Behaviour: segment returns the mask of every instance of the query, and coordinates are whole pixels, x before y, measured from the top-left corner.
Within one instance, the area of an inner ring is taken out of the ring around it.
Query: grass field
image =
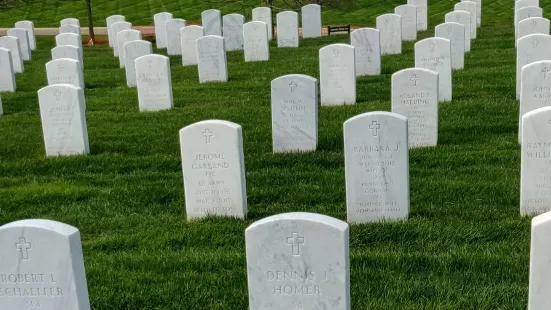
[[[81,230],[92,309],[247,309],[247,296],[244,229],[254,221],[273,214],[295,211],[317,212],[345,220],[345,190],[342,125],[345,120],[362,112],[390,109],[390,77],[393,72],[413,66],[413,43],[406,43],[402,55],[383,57],[383,75],[358,78],[358,105],[320,108],[319,114],[319,150],[311,154],[271,154],[270,80],[290,72],[318,76],[318,49],[326,44],[349,41],[347,35],[301,41],[300,49],[278,49],[273,44],[269,63],[244,63],[242,52],[228,53],[230,81],[224,84],[199,85],[196,67],[181,67],[179,57],[171,58],[175,108],[165,112],[139,113],[136,90],[126,88],[124,75],[110,49],[102,46],[84,48],[87,116],[92,156],[45,158],[36,90],[46,85],[45,63],[49,60],[54,38],[40,38],[32,62],[26,63],[26,73],[17,76],[18,92],[2,95],[5,115],[0,118],[0,224],[23,218],[48,218],[74,225]],[[411,218],[406,223],[353,225],[350,230],[352,309],[527,309],[530,220],[519,218],[519,149],[517,138],[518,107],[515,98],[515,61],[511,0],[485,1],[482,29],[466,59],[466,69],[453,73],[454,101],[440,106],[439,147],[411,150]],[[186,223],[178,135],[179,129],[194,122],[212,118],[233,121],[243,126],[249,212],[248,220],[211,219]],[[136,24],[150,24],[152,13],[165,9],[196,19],[204,4],[177,10],[182,4],[158,6],[158,1],[123,1],[95,2],[97,20],[113,13],[123,13]],[[48,0],[25,8],[0,13],[0,24],[7,27],[20,18],[34,19],[37,25],[55,25],[62,17],[73,16],[84,19],[83,1],[58,3]],[[373,25],[376,14],[391,11],[398,1],[382,1],[377,8],[365,8],[340,15],[333,11],[323,15],[331,22]],[[429,30],[419,36],[432,36],[434,27],[453,6],[453,1],[443,1],[431,4]]]

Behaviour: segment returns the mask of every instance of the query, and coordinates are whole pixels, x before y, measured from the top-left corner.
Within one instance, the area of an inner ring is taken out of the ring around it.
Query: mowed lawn
[[[319,108],[319,146],[316,152],[300,154],[273,154],[271,142],[270,80],[284,74],[297,73],[318,77],[318,49],[327,44],[349,42],[348,35],[302,40],[298,49],[279,49],[272,43],[269,63],[244,63],[242,51],[228,53],[229,83],[200,85],[196,67],[182,67],[179,57],[171,57],[175,109],[163,112],[139,113],[136,90],[127,88],[123,71],[107,46],[85,47],[86,111],[91,150],[91,156],[45,158],[36,90],[46,85],[45,63],[50,59],[54,38],[38,38],[39,49],[33,53],[33,60],[25,64],[26,73],[17,75],[18,92],[2,95],[5,116],[0,117],[0,224],[24,218],[45,218],[64,222],[81,229],[89,292],[93,309],[244,309],[248,308],[244,231],[251,222],[279,213],[300,211],[321,213],[345,220],[345,190],[342,123],[362,112],[390,110],[390,74],[413,65],[413,43],[405,43],[402,55],[383,57],[383,75],[357,78],[357,105]],[[485,1],[483,25],[466,58],[466,70],[453,72],[453,102],[441,105],[438,147],[410,150],[411,214],[407,223],[352,225],[350,231],[352,309],[525,309],[527,304],[530,231],[530,219],[519,217],[519,190],[520,154],[517,138],[518,106],[515,100],[515,58],[511,0]],[[178,129],[206,118],[228,120],[243,126],[249,214],[247,220],[214,219],[186,222]],[[57,14],[50,14],[48,0],[40,11],[40,4],[0,13],[1,26],[9,26],[18,19],[34,19],[37,25],[55,25],[60,18],[72,16],[84,19],[83,10],[67,10],[68,5],[81,6],[83,2],[59,2]],[[391,11],[398,1],[386,1],[375,7],[364,8],[344,14],[332,13],[331,22],[373,26],[376,14]],[[98,16],[114,13],[136,13],[127,19],[138,24],[148,24],[157,7],[144,11],[129,11],[122,6],[124,1],[109,1],[111,6],[101,8],[102,2],[96,2]],[[453,1],[431,2],[429,30],[419,37],[432,37],[435,25],[443,21],[445,12],[453,10]]]

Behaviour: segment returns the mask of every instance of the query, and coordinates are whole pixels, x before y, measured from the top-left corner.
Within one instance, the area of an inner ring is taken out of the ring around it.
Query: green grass
[[[342,125],[345,120],[362,112],[390,109],[390,74],[413,65],[413,43],[406,43],[402,55],[383,57],[383,75],[358,78],[358,104],[352,106],[324,107],[319,110],[319,150],[311,154],[271,154],[270,80],[290,72],[318,76],[318,49],[326,44],[349,41],[347,36],[336,36],[302,41],[300,49],[277,49],[273,44],[269,63],[244,63],[242,52],[228,53],[230,81],[224,84],[199,85],[196,67],[181,67],[179,58],[171,58],[175,109],[161,113],[139,113],[136,90],[126,88],[124,73],[108,48],[100,46],[85,48],[85,70],[87,117],[92,156],[45,158],[36,90],[46,85],[45,64],[49,59],[54,38],[40,38],[32,62],[26,64],[26,73],[17,76],[18,92],[2,95],[5,113],[0,119],[0,224],[24,218],[49,218],[73,225],[81,229],[90,297],[93,309],[247,309],[247,296],[244,230],[250,223],[273,214],[296,211],[317,212],[345,220],[345,190]],[[530,220],[519,218],[519,148],[516,138],[518,111],[515,95],[515,71],[511,0],[485,1],[482,29],[466,59],[466,69],[453,74],[454,101],[440,106],[439,147],[412,150],[410,154],[411,186],[411,218],[405,223],[353,225],[350,231],[352,309],[527,309]],[[179,129],[195,122],[213,118],[233,121],[243,126],[249,212],[248,220],[211,219],[186,223],[178,134]],[[85,17],[81,2],[58,2],[48,1],[0,14],[1,24],[8,25],[21,18],[34,19],[38,25],[54,25],[65,16]],[[124,1],[94,2],[98,19],[113,13],[123,13],[137,24],[150,23],[152,14],[164,8],[155,2]],[[333,11],[324,15],[330,22],[373,25],[376,14],[390,11],[400,1],[382,1],[376,8],[368,7],[340,15]],[[453,8],[453,1],[442,1],[430,5],[430,29],[420,37],[432,36],[434,26]],[[180,16],[194,18],[208,5],[184,6],[182,1],[164,7]]]

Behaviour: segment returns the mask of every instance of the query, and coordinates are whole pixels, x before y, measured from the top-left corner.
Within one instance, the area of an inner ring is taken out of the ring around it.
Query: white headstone
[[[453,22],[449,22],[435,26],[435,37],[444,38],[450,40],[451,46],[451,63],[452,69],[464,69],[465,42],[465,29],[463,25],[458,23]]]
[[[464,26],[465,32],[465,52],[469,52],[471,49],[471,20],[470,13],[465,11],[456,11],[445,14],[445,23],[453,22],[458,23]]]
[[[240,14],[228,14],[223,16],[223,36],[224,38],[226,51],[230,51],[243,50],[243,26],[245,21],[245,17]]]
[[[401,21],[401,17],[396,14],[384,14],[376,17],[376,27],[380,32],[381,51],[381,55],[394,54],[401,54],[402,44]]]
[[[27,30],[27,34],[28,34],[30,48],[32,51],[36,50],[36,40],[35,36],[34,23],[31,21],[20,21],[15,23],[15,28],[21,28]]]
[[[9,223],[0,227],[0,273],[2,277],[2,289],[4,297],[0,299],[0,309],[30,309],[53,310],[67,309],[80,310],[90,310],[90,307],[80,234],[79,230],[66,224],[49,220],[35,219],[28,219]]]
[[[298,47],[299,45],[298,15],[296,12],[288,11],[284,11],[279,13],[278,13],[276,17],[277,21],[277,35],[278,47]]]
[[[517,45],[516,68],[516,96],[517,100],[520,99],[521,73],[522,67],[533,62],[543,60],[551,60],[551,36],[544,34],[530,34],[519,39]]]
[[[244,56],[246,62],[255,61],[265,61],[269,60],[269,42],[267,34],[268,32],[266,23],[259,21],[253,21],[246,23],[243,27],[244,49]]]
[[[298,74],[292,74],[275,78],[271,83],[272,136],[273,148],[273,152],[291,152],[296,151],[303,152],[316,150],[318,139],[318,83],[316,79],[309,76]]]
[[[223,35],[222,30],[222,18],[220,10],[212,9],[202,11],[201,15],[202,21],[202,25],[204,29],[204,35],[212,35],[221,36]]]
[[[551,106],[551,60],[546,60],[542,61],[537,61],[523,66],[521,72],[521,90],[519,110],[519,144],[521,141],[522,133],[522,116],[529,112],[545,106]]]
[[[79,48],[79,52],[81,61],[81,65],[83,66],[83,51],[82,40],[81,36],[76,34],[67,33],[65,34],[60,34],[55,37],[56,42],[56,46],[60,46],[69,45]]]
[[[201,38],[204,34],[204,30],[203,27],[195,25],[190,25],[181,29],[181,36],[182,40],[181,44],[182,48],[182,62],[183,66],[193,65],[197,65],[197,39]]]
[[[23,61],[28,61],[32,59],[30,45],[27,31],[25,29],[19,28],[14,28],[7,31],[7,35],[10,36],[15,37],[19,40],[19,44],[21,52],[21,56]]]
[[[46,65],[46,71],[47,75],[48,85],[63,84],[69,84],[84,89],[84,84],[83,71],[80,62],[76,60],[67,58],[62,58],[49,61]]]
[[[261,21],[266,23],[267,24],[268,36],[269,40],[273,40],[273,28],[272,13],[271,8],[267,7],[257,7],[252,10],[252,20],[255,21]]]
[[[527,35],[540,33],[541,34],[545,34],[550,35],[550,20],[546,18],[538,17],[532,17],[523,20],[518,23],[518,38],[521,38]]]
[[[244,163],[242,130],[241,126],[231,122],[219,120],[208,120],[192,124],[180,130],[180,143],[184,183],[187,220],[201,218],[209,215],[228,216],[244,218],[247,213],[246,181]]]
[[[452,100],[452,80],[451,57],[451,41],[443,38],[433,38],[435,37],[422,40],[416,43],[414,47],[415,51],[415,68],[423,68],[435,71],[439,74],[439,79],[438,96],[439,102],[447,102]]]
[[[129,30],[125,30],[118,32],[117,37],[117,41],[119,53],[119,64],[120,68],[124,68],[125,66],[126,61],[125,63],[124,45],[129,42],[133,41],[140,40],[142,39],[142,35],[141,31],[130,29]]]
[[[339,105],[352,104],[356,103],[356,84],[355,61],[355,52],[353,46],[345,44],[332,44],[319,49],[319,55],[320,77],[320,83],[321,105]]]
[[[387,112],[369,112],[348,119],[344,124],[344,141],[346,188],[347,220],[350,223],[360,223],[399,220],[407,220],[409,212],[410,199],[409,184],[409,158],[407,118],[398,114]]]
[[[55,47],[51,50],[52,58],[52,59],[56,59],[67,58],[76,60],[82,63],[80,57],[80,52],[78,47],[70,45],[62,45],[60,46]]]
[[[551,308],[551,295],[547,293],[551,290],[551,266],[549,263],[551,260],[551,250],[549,246],[549,240],[551,237],[551,211],[532,218],[531,238],[530,259],[529,286],[528,310],[543,310]]]
[[[167,44],[166,39],[167,39],[166,26],[166,22],[171,19],[173,19],[173,15],[170,13],[166,12],[162,12],[154,15],[154,23],[156,43],[157,48],[160,49],[167,48]]]
[[[135,60],[140,57],[147,55],[152,54],[152,46],[151,42],[143,40],[137,40],[135,41],[131,41],[125,44],[123,48],[125,57],[125,69],[127,85],[129,87],[137,87],[136,71],[136,67]]]
[[[178,55],[182,55],[181,34],[181,29],[186,26],[186,21],[182,19],[171,19],[167,21],[165,26],[166,30],[167,53],[169,56]]]
[[[59,27],[59,31],[58,34],[69,33],[71,33],[81,35],[81,30],[79,26],[73,25],[67,24],[69,25],[64,25]]]
[[[113,15],[106,18],[106,29],[107,27],[109,46],[112,47],[113,45],[113,35],[111,32],[111,27],[114,23],[118,22],[122,22],[126,21],[125,18],[125,16],[119,15]]]
[[[515,1],[514,12],[513,10],[514,18],[514,23],[515,29],[518,24],[516,11],[517,12],[520,9],[526,7],[532,6],[537,7],[539,7],[539,0],[517,0],[519,1]]]
[[[117,39],[117,36],[119,32],[124,30],[128,30],[132,28],[132,24],[128,22],[117,22],[111,25],[111,33],[113,37],[113,46],[114,56],[117,57],[119,56],[119,47]]]
[[[515,28],[515,41],[519,38],[518,33],[518,31],[519,23],[524,20],[533,17],[542,17],[543,15],[543,9],[539,7],[528,6],[518,10],[516,13],[517,20],[517,24]]]
[[[85,112],[86,108],[83,89],[69,84],[57,84],[44,87],[38,91],[39,104],[46,152],[46,156],[82,155],[90,153]]]
[[[402,41],[417,41],[417,9],[414,5],[400,5],[395,8],[395,13],[401,17],[401,25]]]
[[[286,213],[265,218],[250,225],[245,231],[249,304],[249,310],[275,309],[273,310],[314,309],[350,310],[350,273],[349,250],[349,226],[344,222],[324,215],[309,213]]]
[[[60,26],[68,25],[72,25],[80,27],[80,23],[78,19],[74,18],[66,18],[60,21]]]
[[[482,0],[460,0],[463,1],[471,1],[476,3],[477,7],[477,27],[480,27],[481,25],[482,7]]]
[[[135,58],[135,62],[139,107],[140,112],[149,111],[156,111],[173,109],[173,98],[171,77],[170,64],[170,59],[162,55],[151,54]]]
[[[391,98],[391,108],[392,112],[405,116],[408,120],[408,142],[410,148],[432,146],[436,146],[438,138],[438,72],[420,68],[409,68],[397,72],[392,75]]]
[[[24,69],[23,60],[21,56],[21,50],[20,46],[19,41],[16,37],[8,36],[0,37],[0,48],[4,48],[9,50],[11,52],[13,68],[15,73],[23,73]]]
[[[11,51],[5,48],[0,48],[0,92],[16,92],[16,86],[15,75],[11,53]]]
[[[222,37],[209,35],[210,36],[203,36],[197,40],[197,48],[198,70],[199,79],[200,83],[213,82],[227,82],[228,78],[228,73],[226,53],[224,45],[224,40]]]
[[[317,4],[309,4],[301,7],[302,27],[302,34],[303,38],[310,38],[321,37],[322,33],[322,25],[321,10],[321,6]]]
[[[355,66],[356,76],[375,75],[381,75],[381,58],[380,35],[380,31],[373,28],[361,28],[351,32],[351,45],[354,46],[355,54]]]
[[[477,5],[475,2],[469,1],[464,1],[455,4],[455,11],[465,11],[470,13],[470,31],[471,39],[476,39],[477,37]]]
[[[408,4],[416,6],[417,10],[417,30],[419,31],[423,31],[427,30],[428,26],[427,9],[428,9],[427,4],[427,0],[408,0],[407,3]]]

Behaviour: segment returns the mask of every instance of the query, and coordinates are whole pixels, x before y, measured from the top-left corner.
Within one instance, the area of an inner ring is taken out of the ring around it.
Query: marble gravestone
[[[143,40],[136,40],[128,42],[124,45],[123,49],[125,57],[125,70],[127,85],[129,87],[137,87],[136,68],[135,60],[139,57],[152,54],[152,46],[151,42]]]
[[[242,127],[235,123],[219,120],[208,120],[195,123],[184,128],[179,131],[185,194],[186,211],[188,220],[197,219],[211,215],[220,216],[229,216],[239,218],[245,218],[247,214],[247,205],[246,184],[243,149]]]
[[[268,32],[266,23],[259,21],[252,21],[247,23],[243,27],[244,49],[244,56],[246,62],[258,61],[269,61],[269,42],[267,34]]]
[[[63,84],[69,84],[84,89],[84,84],[83,71],[80,62],[76,60],[67,58],[62,58],[49,61],[46,65],[46,71],[47,75],[48,85]]]
[[[301,7],[302,29],[302,38],[314,38],[322,36],[322,27],[321,10],[321,6],[317,4],[309,4]]]
[[[119,47],[118,43],[117,36],[119,32],[124,30],[128,30],[132,28],[132,24],[128,22],[115,22],[111,27],[111,32],[113,36],[113,49],[114,55],[115,57],[119,57]]]
[[[539,7],[535,7],[529,6],[518,10],[516,13],[517,21],[517,23],[515,27],[515,41],[519,38],[518,33],[518,27],[520,22],[528,18],[537,17],[543,18],[543,9]]]
[[[353,46],[345,44],[332,44],[319,49],[319,55],[320,77],[320,89],[321,105],[343,105],[356,103],[356,84],[355,61],[355,52]]]
[[[108,37],[109,45],[111,47],[113,47],[113,35],[111,32],[111,27],[114,23],[119,22],[125,22],[125,16],[119,15],[113,15],[106,18],[106,25]]]
[[[181,41],[182,51],[182,65],[185,66],[193,65],[197,65],[197,45],[196,40],[204,36],[204,31],[203,27],[195,25],[190,25],[181,29],[181,35],[182,43]]]
[[[531,34],[523,37],[518,40],[516,62],[516,96],[517,100],[520,99],[521,73],[522,67],[533,62],[543,60],[551,60],[551,39],[551,35],[541,34]]]
[[[471,49],[471,17],[469,12],[463,11],[456,11],[445,14],[445,23],[453,22],[458,23],[464,26],[465,32],[464,36],[465,38],[465,52],[469,52]]]
[[[74,18],[66,18],[60,21],[60,26],[68,25],[72,25],[80,27],[80,23],[78,19]]]
[[[401,17],[401,25],[402,41],[417,41],[417,31],[416,27],[417,21],[417,8],[412,5],[400,5],[395,8],[395,13]]]
[[[257,7],[252,10],[252,20],[255,21],[259,21],[264,22],[267,24],[268,34],[268,39],[271,40],[273,39],[273,27],[272,12],[271,8],[267,7]]]
[[[442,38],[432,38],[428,38],[417,42],[414,47],[415,53],[415,68],[423,68],[435,71],[439,74],[438,98],[439,102],[448,102],[452,100],[452,80],[451,57],[451,45],[450,40]]]
[[[117,37],[117,41],[119,53],[119,64],[120,68],[125,68],[125,60],[124,45],[129,42],[138,40],[142,40],[142,35],[141,31],[130,29],[129,30],[125,30],[118,32]]]
[[[465,39],[464,40],[465,33],[465,29],[463,25],[458,23],[452,22],[447,23],[440,24],[435,27],[435,37],[445,38],[449,40],[451,45],[451,63],[452,69],[457,70],[464,69]]]
[[[79,310],[91,310],[90,306],[86,278],[80,234],[79,230],[66,224],[49,220],[35,219],[27,219],[13,222],[0,226],[0,270],[3,298],[0,298],[0,309],[31,309],[54,310],[66,309]]]
[[[5,92],[15,92],[16,88],[15,71],[14,71],[12,58],[10,50],[4,48],[0,48],[0,93]]]
[[[469,1],[464,1],[455,4],[455,11],[465,11],[470,13],[470,31],[471,39],[476,39],[477,37],[477,6],[475,2]]]
[[[482,0],[460,0],[463,1],[471,1],[476,3],[477,7],[477,20],[476,24],[478,28],[481,26],[482,8]]]
[[[83,89],[70,84],[57,84],[44,87],[38,91],[39,105],[45,146],[46,156],[56,156],[77,155],[90,154],[85,112],[86,109]]]
[[[317,147],[318,137],[318,81],[314,78],[309,76],[298,74],[289,74],[272,80],[271,85],[272,140],[273,144],[273,152],[300,152],[315,151]]]
[[[521,179],[520,202],[520,212],[522,216],[531,216],[540,214],[551,211],[551,135],[548,134],[551,129],[551,107],[547,106],[529,112],[524,114],[522,124],[521,161]]]
[[[408,219],[410,194],[409,187],[409,158],[407,118],[398,114],[387,112],[370,112],[358,115],[347,120],[344,124],[344,143],[346,187],[347,221],[351,223],[361,223],[385,221],[404,220]]]
[[[82,39],[80,35],[67,33],[65,34],[60,34],[55,37],[56,42],[56,46],[62,46],[69,45],[77,47],[79,50],[79,57],[81,61],[81,66],[84,67],[83,48],[82,43]]]
[[[167,110],[173,108],[173,97],[170,64],[170,60],[167,56],[151,54],[135,58],[135,65],[138,95],[139,107],[140,112]]]
[[[228,74],[226,53],[224,45],[224,40],[222,37],[209,35],[201,37],[197,41],[198,74],[200,83],[215,82],[227,82],[228,78]]]
[[[519,10],[525,7],[539,7],[539,0],[516,0],[515,2],[513,14],[514,14],[514,24],[515,28],[517,27],[518,23],[517,14],[518,10]]]
[[[347,223],[334,218],[319,214],[297,212],[274,215],[255,222],[245,230],[249,306],[249,310],[258,310],[271,309],[276,310],[313,309],[350,310],[350,272],[349,249],[349,227]]]
[[[0,37],[0,48],[3,48],[9,50],[11,54],[13,68],[15,73],[24,73],[24,66],[23,61],[21,57],[21,51],[19,41],[16,37],[6,36],[2,36],[4,37]]]
[[[299,47],[299,36],[298,19],[298,15],[296,12],[288,11],[284,11],[277,14],[276,18],[277,22],[277,39],[278,47]]]
[[[167,21],[165,26],[166,30],[167,54],[168,56],[182,55],[181,34],[181,29],[186,26],[186,21],[183,19],[172,19]]]
[[[212,9],[203,11],[201,14],[202,26],[204,29],[204,35],[212,35],[221,36],[223,35],[222,30],[222,16],[220,10]]]
[[[356,76],[375,75],[381,75],[381,59],[380,36],[380,31],[373,28],[361,28],[356,30],[352,31],[350,39],[351,39],[351,44],[354,48],[355,54],[355,66]]]
[[[70,45],[63,45],[55,47],[51,50],[52,58],[53,60],[57,59],[66,58],[73,59],[82,63],[81,59],[80,58],[80,52],[78,47]]]
[[[34,23],[31,21],[19,21],[15,23],[15,28],[19,28],[24,29],[27,31],[28,38],[29,40],[29,44],[31,51],[37,50],[36,49],[36,38],[35,34]]]
[[[518,33],[518,38],[521,38],[527,35],[532,34],[545,34],[550,35],[550,20],[546,18],[538,17],[531,17],[523,20],[519,22],[517,27]],[[515,44],[516,46],[516,41]]]
[[[380,32],[381,55],[401,54],[402,46],[401,19],[400,15],[394,14],[384,14],[376,17],[376,27]]]
[[[544,60],[531,63],[522,67],[521,74],[521,89],[519,109],[519,143],[521,142],[522,134],[522,118],[524,114],[542,107],[551,106],[551,60]]]
[[[173,19],[173,14],[166,12],[161,12],[154,15],[155,42],[158,49],[162,49],[167,48],[167,42],[166,21]]]
[[[427,0],[408,0],[406,4],[413,5],[417,8],[417,30],[419,31],[423,31],[427,30],[428,26],[428,14],[427,10],[428,10]]]
[[[529,277],[529,287],[528,310],[543,310],[551,308],[551,295],[547,293],[551,290],[551,266],[549,263],[551,260],[551,251],[548,245],[551,237],[551,213],[547,212],[537,216],[532,219],[531,228],[530,266]]]
[[[410,148],[433,146],[437,146],[438,134],[438,72],[420,68],[409,68],[397,72],[392,75],[391,96],[391,112],[407,117],[408,121],[408,143]]]
[[[223,36],[224,38],[226,51],[232,51],[243,50],[244,39],[243,38],[243,26],[245,21],[245,17],[240,14],[228,14],[223,16]]]
[[[32,57],[29,40],[28,34],[26,30],[21,28],[14,28],[7,31],[7,35],[12,37],[16,37],[19,41],[19,43],[21,54],[20,54],[23,61],[30,61]]]
[[[69,33],[71,33],[81,35],[81,30],[79,26],[69,24],[67,25],[63,25],[59,27],[59,29],[58,34]]]

